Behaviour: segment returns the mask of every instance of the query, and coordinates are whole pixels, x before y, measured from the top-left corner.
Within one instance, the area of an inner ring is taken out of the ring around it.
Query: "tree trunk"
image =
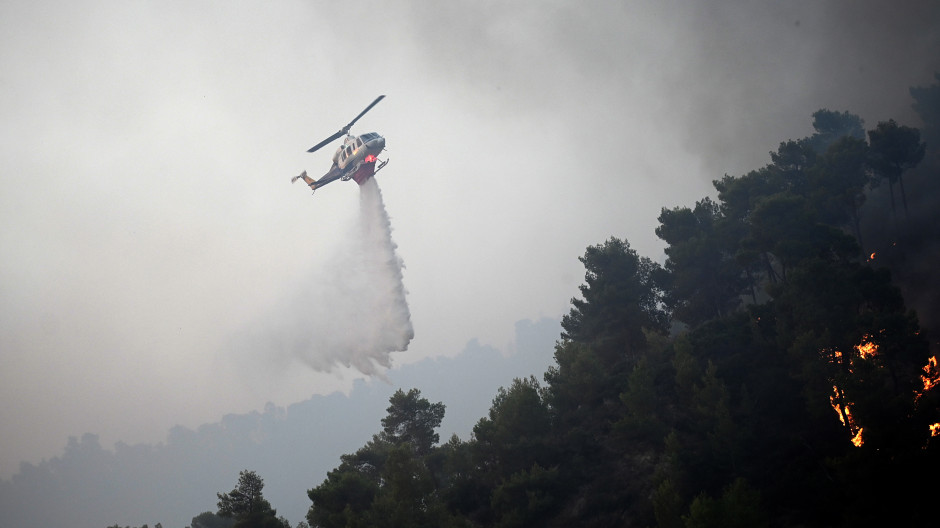
[[[903,176],[899,174],[898,179],[902,197],[902,202],[904,210],[906,222],[910,223],[909,217],[908,208],[906,200],[906,194],[903,183]]]
[[[891,203],[892,217],[895,222],[897,221],[896,214],[896,209],[893,190],[893,182],[889,177],[888,181],[889,185],[889,190]]]

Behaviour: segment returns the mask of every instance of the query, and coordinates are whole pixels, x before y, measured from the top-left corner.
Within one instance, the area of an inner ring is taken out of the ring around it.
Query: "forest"
[[[563,320],[551,367],[539,377],[518,378],[495,394],[489,413],[478,421],[469,440],[438,438],[446,404],[425,399],[418,388],[395,392],[372,440],[344,455],[323,482],[308,490],[311,505],[303,527],[521,527],[525,526],[642,527],[910,526],[930,523],[939,487],[929,474],[940,466],[940,373],[936,358],[940,326],[935,304],[940,182],[940,84],[912,88],[913,106],[924,124],[920,130],[888,120],[869,128],[851,112],[822,109],[812,114],[813,135],[780,143],[765,167],[714,181],[717,198],[704,197],[693,205],[662,209],[655,233],[666,245],[663,265],[637,254],[628,241],[614,237],[585,249],[585,280]],[[218,510],[193,517],[192,527],[291,527],[263,497],[261,476],[246,469],[231,492],[219,494]]]

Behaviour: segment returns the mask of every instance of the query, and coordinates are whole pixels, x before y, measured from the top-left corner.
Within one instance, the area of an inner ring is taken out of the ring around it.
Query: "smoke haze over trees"
[[[448,402],[441,430],[467,438],[476,420],[487,411],[492,394],[515,378],[544,370],[551,363],[551,351],[560,329],[557,320],[518,321],[514,346],[509,355],[472,340],[455,358],[430,359],[388,372],[390,383],[358,381],[349,393],[317,396],[281,408],[270,404],[261,412],[225,415],[221,420],[192,429],[180,426],[171,429],[162,443],[105,446],[97,435],[87,434],[69,439],[62,454],[36,464],[22,463],[12,479],[0,480],[0,525],[6,527],[67,525],[100,528],[117,522],[122,526],[161,523],[166,528],[185,526],[197,513],[214,509],[217,492],[230,491],[240,471],[249,468],[265,479],[264,494],[278,513],[296,522],[304,517],[310,503],[305,491],[322,479],[343,453],[369,439],[379,425],[389,398],[399,386],[421,388],[424,395]]]
[[[442,443],[437,431],[446,418],[447,403],[430,401],[419,388],[394,392],[384,418],[372,417],[373,436],[358,449],[347,444],[339,463],[320,484],[307,486],[309,526],[793,526],[921,525],[930,522],[937,485],[919,475],[940,462],[940,375],[936,318],[909,310],[903,293],[921,289],[920,301],[937,298],[933,273],[922,274],[937,243],[933,223],[937,200],[938,150],[923,142],[918,128],[889,121],[868,125],[850,112],[823,109],[812,115],[814,135],[781,142],[765,167],[714,181],[717,199],[706,197],[689,206],[662,209],[656,233],[667,243],[665,264],[640,256],[627,241],[614,237],[587,248],[582,258],[586,280],[563,320],[552,363],[541,378],[524,374],[498,388],[487,412],[463,439],[455,434]],[[140,474],[116,461],[135,449],[166,457],[189,442],[209,440],[209,429],[173,432],[166,447],[118,446],[116,455],[102,450],[93,435],[71,440],[65,457],[38,466],[24,465],[15,480],[4,484],[4,497],[26,497],[28,488],[51,491],[72,463],[81,463],[89,485],[78,487],[84,501],[102,500],[94,494]],[[204,466],[221,442],[261,443],[284,422],[273,407],[260,416],[228,417],[234,436],[222,435],[192,461]],[[899,194],[884,191],[892,176],[899,189],[902,174],[909,193],[906,214]],[[937,89],[912,89],[920,109],[931,106]],[[228,451],[243,466],[253,465],[246,449]],[[286,447],[300,454],[317,448],[306,442]],[[226,488],[217,481],[200,483],[210,494]],[[152,478],[173,482],[174,475],[148,474]],[[26,526],[30,519],[21,516],[9,525]],[[924,129],[936,127],[925,114]],[[297,434],[274,434],[285,441]],[[265,502],[268,513],[278,504]]]
[[[935,321],[927,317],[924,329],[874,252],[860,242],[872,212],[894,211],[894,194],[872,193],[886,180],[900,186],[904,172],[936,206],[938,164],[920,165],[926,148],[917,129],[886,120],[869,129],[867,143],[859,116],[824,109],[814,114],[814,136],[782,142],[764,168],[714,181],[719,198],[662,211],[656,233],[667,242],[665,265],[656,264],[616,237],[588,248],[581,260],[587,270],[580,298],[574,298],[543,386],[534,377],[518,379],[498,392],[487,417],[481,418],[466,442],[455,437],[429,450],[425,439],[405,446],[381,434],[350,456],[309,494],[312,504],[307,519],[312,526],[800,526],[917,525],[930,522],[938,484],[917,475],[940,462],[940,388]],[[888,261],[904,278],[906,269],[934,263],[907,259],[905,247],[934,246],[938,239],[922,240],[933,229],[916,223],[923,213],[917,209],[881,218],[882,229],[871,228],[873,241],[886,231],[900,237],[897,252],[905,257]],[[407,423],[393,401],[388,419]],[[670,320],[686,329],[675,335],[667,332]],[[413,414],[416,423],[435,425]]]
[[[406,351],[390,354],[396,367],[432,356],[457,354],[471,338],[496,347],[513,339],[513,321],[563,316],[583,277],[579,256],[587,245],[616,236],[661,265],[663,243],[653,232],[661,207],[690,206],[712,192],[711,180],[763,166],[780,140],[812,135],[811,113],[822,107],[863,116],[866,132],[885,120],[920,128],[907,89],[929,87],[940,68],[940,3],[921,0],[895,4],[860,0],[764,2],[733,0],[690,4],[686,1],[513,2],[500,7],[479,1],[330,4],[322,1],[279,3],[275,9],[240,0],[225,10],[208,3],[91,2],[67,6],[45,0],[9,0],[0,7],[0,62],[8,73],[2,86],[0,232],[5,258],[0,259],[0,343],[6,368],[0,370],[0,400],[29,402],[0,410],[0,478],[9,479],[23,460],[36,464],[60,452],[68,437],[94,432],[105,446],[157,442],[177,423],[192,429],[228,414],[262,410],[267,400],[283,406],[337,390],[347,393],[361,373],[315,345],[291,355],[293,319],[279,317],[305,289],[319,295],[325,314],[305,296],[295,306],[327,317],[340,274],[332,273],[359,212],[359,189],[338,184],[313,197],[284,181],[304,168],[314,175],[328,166],[328,154],[312,157],[302,150],[349,119],[380,92],[389,96],[358,124],[387,136],[392,163],[378,175],[398,246],[415,334]],[[376,50],[371,60],[349,56],[351,19],[357,36]],[[257,339],[269,355],[238,348],[242,337]],[[917,199],[911,173],[903,174],[908,201]],[[314,323],[296,314],[304,331]],[[874,235],[862,225],[866,246]]]
[[[245,470],[264,478],[264,500],[290,520],[448,526],[833,526],[929,524],[938,486],[921,478],[937,461],[940,222],[940,54],[940,4],[931,1],[653,2],[539,2],[355,3],[341,9],[319,2],[284,3],[274,10],[247,1],[220,11],[207,4],[82,3],[71,6],[13,0],[0,7],[0,62],[8,73],[2,86],[0,323],[1,391],[0,522],[1,526],[231,526],[212,509]],[[381,209],[353,186],[312,202],[285,182],[307,158],[295,151],[321,124],[348,121],[345,110],[376,91],[391,94],[376,127],[391,139],[394,185],[383,185],[398,244],[357,231],[356,218]],[[357,20],[355,41],[379,51],[365,65],[350,61],[348,20]]]

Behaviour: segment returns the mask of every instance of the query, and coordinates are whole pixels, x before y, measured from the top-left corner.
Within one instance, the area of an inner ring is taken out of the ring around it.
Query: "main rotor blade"
[[[346,133],[344,130],[340,130],[321,142],[307,150],[308,153],[314,152],[319,149],[337,139],[342,136]]]
[[[348,133],[351,127],[366,113],[385,97],[385,95],[380,95],[357,116],[343,128],[328,138],[307,150],[308,153],[313,152],[317,150]]]
[[[348,132],[348,131],[361,117],[375,106],[379,102],[386,96],[384,95],[380,95],[368,106],[348,124],[344,127],[344,131]]]

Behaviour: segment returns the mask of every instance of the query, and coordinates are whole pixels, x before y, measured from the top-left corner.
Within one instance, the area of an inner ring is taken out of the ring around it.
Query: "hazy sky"
[[[304,169],[317,175],[329,169],[331,148],[309,155],[305,150],[341,127],[379,94],[388,95],[353,130],[386,135],[390,164],[377,176],[400,255],[414,333],[408,352],[392,355],[393,366],[432,356],[457,354],[470,339],[507,349],[516,320],[564,314],[584,275],[577,256],[610,236],[626,237],[640,253],[661,261],[661,246],[653,232],[661,206],[689,205],[712,192],[711,180],[761,167],[780,141],[810,134],[812,112],[822,107],[859,113],[869,127],[891,117],[914,125],[907,88],[931,83],[940,66],[940,5],[935,2],[753,2],[603,1],[301,2],[47,2],[31,0],[0,4],[0,265],[0,476],[8,476],[22,460],[34,461],[60,453],[67,436],[95,432],[104,443],[159,441],[173,424],[192,426],[273,403],[282,405],[346,387],[358,373],[342,367],[322,374],[301,361],[279,360],[237,346],[244,331],[282,315],[329,314],[345,284],[356,284],[355,270],[335,269],[358,219],[359,188],[351,182],[331,184],[314,195],[289,179]],[[334,332],[356,333],[358,320],[336,317]],[[309,292],[309,305],[295,302],[298,291]]]

